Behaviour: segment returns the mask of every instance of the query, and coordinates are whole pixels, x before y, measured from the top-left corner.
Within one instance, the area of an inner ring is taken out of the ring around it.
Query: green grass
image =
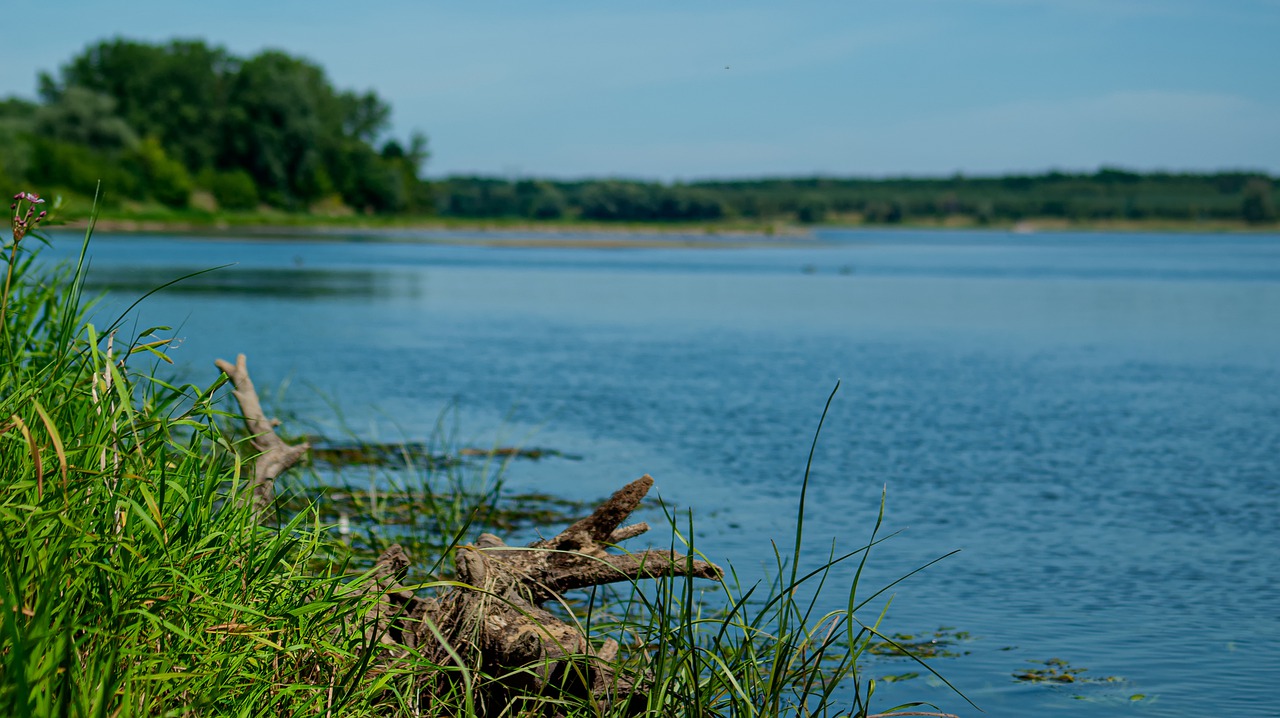
[[[326,538],[302,513],[275,531],[256,528],[249,513],[224,499],[242,478],[233,439],[221,430],[215,387],[172,386],[145,368],[163,348],[148,343],[155,331],[132,343],[99,334],[85,319],[79,291],[84,262],[54,275],[36,271],[28,247],[18,247],[0,341],[4,369],[0,379],[0,474],[6,482],[0,503],[0,674],[0,713],[17,716],[70,715],[85,716],[211,714],[314,715],[328,706],[372,705],[371,686],[358,669],[363,648],[333,628],[367,610],[361,601],[342,597],[345,575],[309,571],[308,560]]]
[[[0,308],[0,568],[0,714],[16,716],[257,716],[469,715],[478,710],[465,687],[490,678],[462,670],[461,680],[432,680],[459,670],[412,659],[392,664],[386,646],[372,645],[362,630],[378,597],[364,594],[371,557],[394,541],[405,544],[416,561],[419,592],[430,594],[448,585],[451,548],[500,523],[502,461],[437,465],[408,459],[393,472],[376,464],[345,475],[300,472],[292,478],[275,522],[263,527],[235,496],[245,483],[249,448],[225,406],[221,379],[205,386],[166,381],[166,328],[157,326],[132,339],[86,321],[89,304],[81,295],[91,225],[76,263],[53,271],[34,261],[38,242],[32,235],[4,248],[10,287]],[[887,606],[874,606],[888,587],[868,592],[854,583],[838,588],[843,609],[819,613],[837,565],[856,562],[858,576],[879,536],[879,522],[865,546],[842,556],[830,551],[818,569],[802,574],[803,490],[792,552],[773,547],[776,580],[743,586],[732,573],[722,585],[678,579],[615,586],[572,597],[560,610],[596,641],[613,636],[625,647],[617,659],[631,671],[649,674],[651,687],[635,706],[654,716],[869,715],[876,685],[861,674],[871,648],[893,640],[878,629]],[[515,712],[595,716],[620,712],[587,699],[531,697]],[[691,517],[670,514],[670,546],[697,556]],[[344,539],[334,527],[334,511],[346,512],[357,536]],[[420,704],[417,686],[452,686]],[[345,485],[346,504],[333,498],[334,484]]]

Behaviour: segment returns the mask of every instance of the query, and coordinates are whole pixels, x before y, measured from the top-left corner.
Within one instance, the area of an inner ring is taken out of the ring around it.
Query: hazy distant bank
[[[686,246],[692,244],[726,245],[740,239],[755,245],[767,240],[787,244],[812,238],[812,231],[827,228],[978,230],[1024,233],[1074,231],[1083,232],[1280,233],[1280,223],[1253,224],[1237,220],[1068,220],[1046,216],[1013,221],[982,223],[966,218],[923,219],[892,224],[869,222],[857,216],[835,217],[820,224],[738,220],[687,222],[592,222],[576,220],[513,220],[428,217],[330,216],[298,214],[239,215],[235,214],[190,215],[185,213],[168,215],[103,213],[96,221],[98,231],[112,232],[245,233],[268,236],[286,236],[303,234],[364,232],[390,235],[416,231],[485,234],[469,242],[512,245],[555,246],[564,235],[595,235],[598,246]],[[61,229],[84,229],[90,218],[81,215],[67,220]],[[589,243],[579,237],[566,241],[574,247]],[[510,239],[510,235],[521,235],[523,240]]]

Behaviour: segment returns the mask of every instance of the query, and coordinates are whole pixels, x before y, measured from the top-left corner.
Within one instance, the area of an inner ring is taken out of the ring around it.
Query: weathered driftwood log
[[[648,528],[644,523],[620,528],[621,522],[636,508],[654,482],[647,474],[621,489],[589,515],[552,538],[521,548],[511,547],[492,534],[482,534],[474,545],[458,547],[455,557],[458,581],[464,585],[435,598],[423,598],[403,589],[396,578],[408,567],[408,557],[395,545],[378,559],[376,589],[384,595],[368,639],[404,647],[441,666],[459,663],[492,679],[480,691],[476,699],[496,713],[520,696],[570,694],[638,707],[643,703],[644,677],[620,672],[614,664],[620,646],[611,639],[592,647],[582,629],[543,608],[546,603],[563,601],[564,591],[638,579],[678,576],[719,580],[723,573],[715,565],[666,550],[650,550],[635,554],[611,554],[605,550],[618,539],[640,534]],[[424,700],[439,687],[423,686]]]
[[[637,553],[611,553],[606,550],[649,529],[646,523],[621,526],[654,484],[648,474],[625,486],[589,514],[550,539],[536,541],[525,547],[510,547],[493,534],[481,534],[473,545],[461,546],[454,552],[458,586],[433,598],[420,596],[400,584],[411,562],[400,546],[392,546],[376,561],[374,581],[365,584],[364,592],[378,595],[378,604],[365,626],[366,642],[386,645],[390,661],[406,665],[411,654],[439,666],[457,666],[487,678],[474,683],[475,698],[482,711],[496,715],[522,696],[571,694],[638,709],[643,706],[644,676],[622,672],[616,663],[619,647],[611,638],[594,647],[581,628],[543,608],[550,602],[563,603],[566,591],[648,578],[683,577],[720,580],[723,572],[715,565],[668,550],[648,550]],[[308,445],[289,446],[275,435],[273,425],[263,414],[242,354],[234,366],[219,359],[218,366],[231,377],[237,399],[260,454],[255,467],[254,508],[260,511],[272,502],[274,479],[303,455]],[[428,703],[455,673],[432,671],[417,685],[419,700]]]

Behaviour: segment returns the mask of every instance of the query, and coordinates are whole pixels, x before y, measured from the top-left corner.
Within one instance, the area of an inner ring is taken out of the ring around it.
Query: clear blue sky
[[[72,2],[9,5],[6,37],[0,44],[0,95],[34,96],[36,72],[54,69],[90,42],[117,35],[153,41],[197,37],[245,55],[271,46],[318,61],[340,88],[373,89],[393,105],[396,133],[420,129],[431,138],[433,176],[460,172],[566,177],[611,175],[671,179],[820,173],[834,175],[934,174],[1094,169],[1103,164],[1140,169],[1205,170],[1252,167],[1280,175],[1280,0],[969,0],[617,2],[345,2],[286,0],[195,2],[132,0],[126,3]]]

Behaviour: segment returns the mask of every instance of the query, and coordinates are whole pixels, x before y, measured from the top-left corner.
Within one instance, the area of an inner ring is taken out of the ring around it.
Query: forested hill
[[[154,207],[179,218],[282,212],[329,215],[368,214],[496,219],[613,222],[822,222],[982,224],[1023,220],[1217,222],[1269,225],[1276,223],[1278,199],[1274,179],[1263,172],[1139,173],[1109,167],[1086,173],[1050,172],[1019,176],[873,179],[821,177],[702,181],[675,184],[613,179],[567,181],[463,176],[429,182],[421,175],[428,156],[426,137],[417,131],[404,140],[386,136],[391,107],[375,93],[334,89],[321,66],[276,50],[242,58],[198,40],[151,44],[116,38],[89,46],[53,74],[41,74],[38,103],[15,98],[0,101],[0,188],[67,194],[85,206],[101,179],[108,211],[145,212]]]

